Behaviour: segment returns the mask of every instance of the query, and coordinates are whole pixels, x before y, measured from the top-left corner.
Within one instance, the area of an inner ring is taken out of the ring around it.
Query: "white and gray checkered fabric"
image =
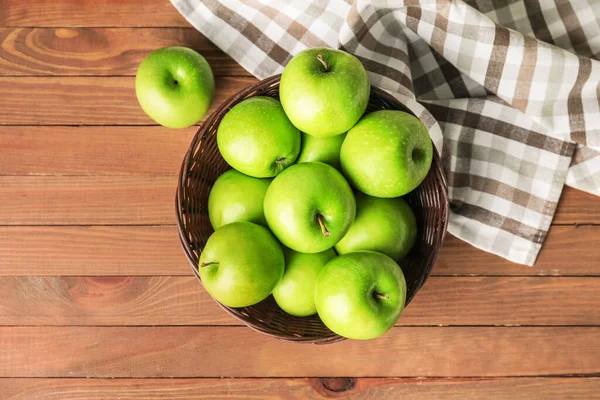
[[[532,265],[547,235],[564,183],[600,196],[600,61],[600,0],[469,0],[392,1],[222,0],[170,0],[191,24],[258,78],[264,78],[281,72],[291,57],[306,48],[320,46],[341,48],[357,56],[369,71],[371,83],[393,93],[424,121],[443,159],[448,178],[451,209],[449,232],[477,247],[519,263]]]

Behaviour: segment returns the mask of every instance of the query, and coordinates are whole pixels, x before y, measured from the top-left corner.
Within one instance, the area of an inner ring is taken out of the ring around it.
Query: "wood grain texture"
[[[2,155],[0,166],[0,175],[174,175],[178,174],[184,156],[197,129],[195,126],[178,130],[174,130],[158,126],[144,127],[114,126],[76,127],[64,126],[25,126],[21,127],[9,126],[0,126],[0,151]]]
[[[0,229],[0,276],[41,275],[133,276],[138,275],[191,275],[191,270],[181,250],[175,226],[6,226]],[[479,250],[448,234],[431,275],[509,275],[600,276],[597,265],[600,258],[600,226],[555,226],[550,229],[548,238],[535,266],[527,267],[511,263],[501,258]],[[31,251],[31,243],[35,243],[35,251]]]
[[[0,85],[3,89],[3,94],[0,98],[0,125],[156,125],[143,111],[139,105],[135,93],[135,77],[0,77]],[[246,77],[220,77],[216,82],[216,96],[209,113],[229,97],[248,85],[257,82],[256,78]]]
[[[399,325],[587,325],[600,325],[600,311],[594,311],[600,304],[600,278],[533,277],[431,277],[426,283],[410,305],[406,309],[399,321]]]
[[[0,211],[0,225],[34,225],[99,224],[175,224],[174,201],[176,176],[163,177],[157,176],[140,178],[129,176],[92,176],[86,177],[72,176],[0,176],[0,197],[4,200]]]
[[[4,202],[0,210],[0,225],[45,225],[132,224],[175,224],[174,199],[177,177],[172,176],[0,176],[0,197]],[[576,189],[565,189],[562,206],[554,218],[564,223],[600,223],[600,202],[595,197],[582,195]]]
[[[565,186],[560,199],[553,222],[555,224],[565,223],[566,224],[576,222],[580,224],[600,224],[600,201],[597,196]]]
[[[185,20],[168,1],[159,1],[143,2],[131,0],[55,0],[51,1],[41,0],[2,0],[2,13],[0,13],[0,26],[9,27],[80,27],[157,27],[190,26]]]
[[[4,293],[5,299],[0,306],[0,325],[202,325],[229,325],[240,324],[220,308],[204,290],[195,277],[2,277],[0,281],[0,293]]]
[[[600,399],[600,378],[356,378],[334,378],[323,380],[318,378],[238,379],[132,379],[57,379],[39,378],[23,379],[0,378],[0,399],[7,400],[102,400],[110,399],[131,400],[147,399],[212,400],[219,398],[253,400],[316,400],[338,398],[349,400],[385,400],[392,399],[415,400],[454,400],[477,399],[498,400],[502,399],[525,400],[545,400],[550,399],[573,400],[585,399],[589,400]],[[341,392],[332,391],[327,385],[331,381],[345,383],[349,388]]]
[[[175,275],[191,275],[192,272],[181,248],[176,226],[169,226],[14,226],[0,228],[0,275],[86,275],[90,276]]]
[[[176,175],[197,127],[192,127],[180,130],[173,130],[157,126],[147,127],[102,126],[94,127],[43,126],[0,126],[0,150],[3,154],[3,161],[0,165],[0,175]],[[553,222],[565,224],[600,223],[600,202],[597,197],[569,187],[565,187]],[[581,241],[587,242],[585,227],[580,227],[580,231],[572,231],[577,237],[566,234],[553,240],[550,236],[544,247],[553,258],[564,250],[557,246],[589,248],[588,244],[580,247]],[[500,262],[502,271],[509,267],[498,257],[472,248],[468,257],[464,258],[463,267],[467,270],[486,268],[494,269]],[[569,269],[587,269],[587,263],[597,261],[593,254],[581,251],[579,263],[570,263]],[[517,274],[524,269],[518,266],[510,269]],[[446,251],[454,251],[452,247],[446,246]],[[561,265],[554,265],[554,269],[561,269]],[[456,251],[465,252],[464,246]],[[559,257],[556,263],[564,260]],[[542,268],[541,273],[547,273]]]
[[[0,175],[177,175],[183,158],[198,127],[175,130],[157,126],[16,126],[0,126],[0,150],[3,162],[0,163]],[[598,198],[569,187],[564,187],[561,203],[554,222],[559,223],[567,223],[600,220],[600,206]],[[486,255],[490,257],[489,261],[499,258],[477,250],[476,254]],[[572,241],[571,245],[576,245],[581,238]]]
[[[22,76],[37,75],[62,75],[135,76],[138,67],[143,58],[155,49],[171,46],[184,46],[196,50],[206,58],[216,76],[229,75],[237,75],[250,76],[250,74],[196,30],[192,28],[171,28],[165,29],[147,28],[0,28],[0,75]]]
[[[365,399],[600,399],[600,295],[598,289],[600,250],[600,226],[553,226],[535,268],[515,265],[449,237],[430,279],[406,311],[399,326],[383,337],[369,342],[350,341],[323,347],[288,344],[243,328],[216,305],[194,278],[180,248],[174,223],[175,175],[196,127],[174,132],[157,126],[142,112],[135,97],[133,76],[141,59],[154,48],[173,45],[191,46],[206,56],[217,76],[217,105],[255,79],[193,29],[167,0],[145,2],[138,0],[0,0],[0,200],[0,354],[0,400],[201,399],[229,398],[250,399],[315,399],[336,398]],[[596,197],[565,188],[554,224],[600,224],[600,203]],[[575,374],[595,377],[530,377]],[[526,275],[577,275],[570,277],[530,277]],[[356,378],[294,378],[301,377],[351,376]],[[191,378],[187,379],[151,379],[160,377]],[[500,327],[507,324],[532,326]]]
[[[211,298],[194,277],[1,277],[0,290],[4,298],[0,306],[0,325],[224,325],[242,325],[221,309]],[[413,326],[458,325],[600,325],[600,278],[536,277],[532,278],[468,277],[431,277],[398,321],[398,325]]]
[[[196,127],[174,130],[158,126],[142,127],[118,126],[88,126],[84,127],[62,126],[0,126],[0,150],[3,160],[0,164],[0,175],[173,175],[178,174],[182,160],[196,131]],[[572,224],[600,223],[600,202],[596,196],[565,186],[553,223]],[[546,254],[552,254],[549,263],[557,256],[559,257],[552,268],[557,270],[566,269],[557,264],[565,260],[559,256],[563,249],[559,246],[589,249],[588,241],[586,227],[579,227],[579,231],[564,230],[565,234],[549,238],[544,247],[549,250],[541,254],[538,265]],[[499,270],[504,271],[508,268],[515,274],[528,269],[506,263],[500,258],[470,247],[459,246],[458,252],[470,251],[464,258],[462,266],[466,271],[486,269],[495,269],[500,262]],[[597,261],[596,254],[580,251],[577,264],[569,260],[569,270],[588,269],[588,263]],[[535,265],[541,274],[547,274],[545,267]],[[456,243],[449,235],[447,240],[451,243]],[[447,245],[444,250],[455,251]],[[600,239],[596,234],[593,239]]]
[[[557,275],[588,275],[599,276],[600,250],[600,226],[587,225],[581,226],[552,226],[534,266],[528,267],[510,262],[498,256],[480,250],[449,234],[448,233],[432,273],[434,275]],[[577,191],[572,189],[567,191],[576,195]]]
[[[600,357],[600,327],[427,327],[395,328],[380,338],[370,341],[346,341],[328,346],[302,345],[284,342],[241,327],[0,327],[0,377],[92,377],[96,378],[141,377],[241,377],[346,376],[356,377],[497,376],[516,376],[582,374],[598,374],[598,361]]]

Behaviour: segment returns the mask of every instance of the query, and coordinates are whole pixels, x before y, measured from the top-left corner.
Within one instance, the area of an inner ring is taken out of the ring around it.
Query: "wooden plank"
[[[149,275],[191,275],[192,271],[182,251],[175,226],[35,226],[15,227],[0,227],[0,275],[102,275],[106,276]]]
[[[0,228],[0,276],[33,275],[98,275],[102,276],[143,275],[191,275],[189,264],[181,251],[176,226],[9,226]],[[582,275],[599,276],[598,263],[600,256],[600,226],[553,226],[550,231],[547,241],[534,267],[527,267],[509,262],[499,257],[479,250],[449,235],[448,235],[431,275],[490,275],[557,276]],[[35,243],[35,251],[30,251],[31,243]]]
[[[600,275],[598,267],[600,260],[600,230],[600,226],[582,225],[578,226],[552,226],[534,266],[529,267],[509,262],[498,256],[480,250],[464,242],[449,234],[446,237],[435,266],[431,275],[557,275],[591,275],[596,276]],[[564,210],[568,210],[569,200],[574,198],[570,195],[564,199],[566,204]],[[577,193],[573,188],[565,191]]]
[[[0,77],[0,84],[3,88],[3,96],[0,96],[0,125],[152,125],[156,125],[143,111],[139,105],[135,93],[135,77]],[[229,97],[248,85],[257,82],[256,78],[246,77],[219,77],[216,81],[216,97],[209,113]]]
[[[134,127],[112,126],[89,127],[53,126],[0,126],[0,150],[3,154],[3,162],[0,166],[0,175],[172,175],[177,174],[182,160],[197,127],[176,130],[160,127]],[[572,224],[600,223],[600,202],[596,196],[565,186],[553,223]],[[586,227],[579,227],[576,238],[567,233],[555,238],[552,246],[546,245],[540,257],[552,254],[548,259],[550,263],[564,250],[551,249],[559,245],[567,247],[576,246],[586,250],[592,246],[581,244],[588,242]],[[486,264],[484,268],[495,268],[501,258],[477,251],[463,259],[463,268],[469,271],[476,265]],[[577,265],[570,265],[569,269],[587,269],[587,262],[596,262],[595,254],[582,251]],[[446,250],[453,252],[457,242],[450,237],[446,238],[453,247],[446,246]],[[558,260],[552,268],[561,270]],[[464,247],[460,246],[455,251],[464,252]],[[437,268],[445,268],[443,260]],[[541,269],[540,274],[547,274],[546,269]],[[500,268],[504,270],[506,266],[503,262]],[[568,233],[574,228],[565,228]]]
[[[287,343],[261,334],[243,327],[0,327],[0,377],[92,377],[96,378],[143,377],[291,377],[295,376],[410,377],[445,376],[520,376],[582,374],[597,374],[600,367],[600,327],[423,327],[395,328],[380,338],[370,341],[346,341],[332,345],[316,346]]]
[[[131,176],[10,176],[0,176],[0,196],[2,203],[0,210],[0,225],[28,225],[105,224],[171,224],[175,222],[174,200],[176,184],[176,176],[157,176],[140,178]]]
[[[97,126],[87,127],[59,126],[0,126],[0,149],[4,159],[0,166],[0,175],[174,175],[178,173],[182,160],[197,129],[193,127],[180,130],[173,130],[162,127]],[[572,224],[600,223],[600,201],[596,196],[565,186],[554,221],[555,223]],[[547,261],[551,263],[558,257],[551,268],[560,270],[564,259],[559,257],[563,249],[556,250],[556,246],[575,247],[586,250],[590,248],[586,227],[558,229],[559,233],[570,232],[577,233],[576,237],[567,234],[555,235],[551,245],[546,244],[540,258],[551,254]],[[502,259],[476,250],[464,258],[462,267],[467,271],[484,262],[484,268],[494,269]],[[580,251],[577,265],[570,265],[569,269],[587,269],[587,263],[596,262],[599,258],[592,252]],[[455,249],[457,242],[449,235],[448,240],[453,247],[446,246],[448,251],[465,252],[462,245]],[[540,274],[552,273],[544,269],[539,269]],[[501,262],[500,268],[504,270],[507,266]],[[443,259],[438,268],[444,268]],[[600,239],[597,233],[593,238]]]
[[[198,127],[191,127],[179,130],[173,130],[159,126],[143,127],[117,126],[96,126],[90,127],[50,126],[0,126],[0,151],[2,155],[0,166],[0,175],[178,175],[183,158]]]
[[[196,30],[192,28],[60,28],[0,28],[0,45],[3,50],[0,54],[0,75],[19,75],[23,76],[38,75],[62,75],[135,76],[139,64],[146,55],[156,49],[169,46],[186,46],[194,49],[204,56],[211,66],[215,75],[237,75],[250,76],[250,74]]]
[[[221,309],[204,290],[195,277],[2,277],[0,281],[0,291],[3,295],[0,316],[0,325],[199,325],[203,324],[216,325],[241,325]]]
[[[2,155],[0,166],[0,175],[173,175],[178,174],[182,160],[198,127],[175,130],[157,126],[18,126],[0,126],[0,151]],[[565,186],[558,213],[554,222],[559,223],[570,223],[577,221],[595,220],[600,212],[599,198]]]
[[[594,311],[600,304],[600,292],[597,287],[600,283],[599,278],[533,277],[431,277],[406,309],[398,323],[402,325],[600,325],[600,311]]]
[[[595,195],[565,186],[560,199],[553,222],[555,224],[569,224],[575,222],[581,224],[600,224],[600,199]]]
[[[0,290],[4,298],[0,311],[0,325],[184,325],[241,325],[217,305],[205,291],[195,277],[1,277]],[[533,277],[431,277],[398,321],[398,325],[411,326],[455,325],[534,325],[538,326],[557,325],[600,325],[600,292],[598,288],[599,278]]]
[[[284,398],[290,400],[314,400],[335,398],[371,400],[399,399],[408,400],[453,400],[476,399],[498,400],[510,398],[514,400],[581,399],[593,400],[600,399],[600,378],[355,378],[335,378],[321,379],[317,378],[217,379],[212,378],[200,379],[54,379],[42,378],[20,379],[2,378],[0,382],[0,398],[4,400],[62,400],[71,399],[104,400],[108,399],[137,400],[141,398],[162,399],[211,400],[217,398],[240,399],[269,399]]]
[[[173,199],[177,182],[177,176],[129,176],[0,176],[0,196],[3,200],[3,205],[0,209],[0,225],[61,225],[72,224],[77,225],[100,224],[174,224]],[[562,205],[555,218],[563,223],[600,223],[600,201],[594,196],[588,196],[574,189],[565,189]]]
[[[43,0],[32,0],[25,2],[21,0],[2,0],[2,13],[0,13],[0,26],[20,26],[29,27],[33,26],[62,27],[84,26],[93,27],[157,27],[190,26],[185,20],[167,0],[146,2],[142,1],[104,0],[100,2],[96,0],[54,0],[50,2]]]

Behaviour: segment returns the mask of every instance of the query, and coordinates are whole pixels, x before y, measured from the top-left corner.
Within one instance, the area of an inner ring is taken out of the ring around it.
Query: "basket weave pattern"
[[[241,101],[251,96],[266,96],[278,98],[280,76],[273,76],[245,89],[231,97],[214,112],[198,130],[182,163],[176,196],[176,206],[179,234],[183,249],[195,274],[199,280],[198,265],[201,252],[213,230],[208,217],[208,196],[214,182],[219,176],[230,168],[221,156],[217,146],[216,133],[221,120],[228,110]],[[445,235],[448,218],[447,184],[443,172],[439,156],[435,150],[431,170],[422,184],[416,189],[404,197],[414,211],[419,229],[415,246],[404,260],[398,260],[407,281],[407,304],[411,301],[430,273]],[[288,341],[324,344],[345,340],[328,329],[316,315],[309,317],[296,317],[283,312],[270,295],[265,301],[249,307],[231,308],[220,304],[225,310],[248,326],[262,333]],[[391,95],[373,86],[367,112],[385,109],[394,109],[410,112]]]

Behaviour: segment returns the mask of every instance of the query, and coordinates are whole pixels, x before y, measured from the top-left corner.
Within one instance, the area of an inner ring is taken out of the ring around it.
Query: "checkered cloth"
[[[368,70],[372,85],[387,89],[424,121],[443,160],[448,179],[451,211],[449,232],[479,248],[519,263],[532,265],[546,236],[564,183],[600,196],[600,63],[596,60],[600,51],[600,1],[596,0],[436,0],[374,1],[240,0],[170,0],[191,24],[258,78],[264,78],[281,72],[291,57],[306,48],[320,46],[341,48],[357,56]]]

